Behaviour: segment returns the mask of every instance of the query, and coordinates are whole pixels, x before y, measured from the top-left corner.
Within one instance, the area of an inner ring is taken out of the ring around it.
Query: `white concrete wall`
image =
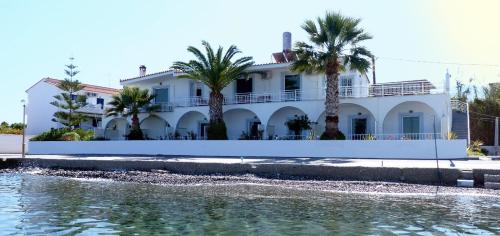
[[[4,154],[21,153],[22,147],[22,135],[12,135],[0,134],[0,154]]]
[[[49,103],[53,102],[55,100],[53,96],[59,93],[59,89],[55,86],[49,84],[42,81],[43,82],[39,82],[29,90],[27,94],[28,98],[26,109],[27,121],[27,125],[26,134],[31,135],[36,135],[51,129],[52,128],[57,128],[61,126],[59,124],[52,121],[53,115],[57,110],[57,108]]]
[[[360,141],[283,141],[279,140],[265,141],[233,140],[228,141],[182,140],[172,140],[168,141],[156,140],[154,141],[99,141],[77,142],[30,142],[29,154],[70,154],[137,155],[166,155],[199,156],[270,157],[324,157],[347,158],[373,158],[396,159],[435,159],[434,146],[434,140],[400,140],[396,141],[390,140]],[[436,140],[439,159],[457,159],[466,157],[466,140]]]

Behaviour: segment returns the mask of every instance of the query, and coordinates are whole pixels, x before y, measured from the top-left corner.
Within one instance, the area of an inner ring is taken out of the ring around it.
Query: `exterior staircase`
[[[474,187],[474,181],[473,174],[472,170],[461,170],[461,174],[459,179],[457,179],[457,187],[465,187],[470,188]]]
[[[452,126],[451,130],[457,135],[457,139],[468,139],[468,132],[467,121],[468,123],[467,117],[467,113],[460,111],[456,110],[452,110]]]
[[[487,189],[495,189],[499,190],[500,188],[500,175],[495,175],[485,174],[484,177],[484,187]]]

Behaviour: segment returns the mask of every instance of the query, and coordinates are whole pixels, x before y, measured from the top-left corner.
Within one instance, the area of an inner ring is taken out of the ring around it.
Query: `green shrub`
[[[227,129],[224,122],[223,121],[221,122],[215,123],[211,123],[207,128],[207,139],[210,140],[226,140],[228,139],[227,134]]]
[[[89,141],[94,139],[94,132],[91,130],[86,130],[82,129],[78,128],[80,129],[75,129],[74,132],[78,134],[81,141]]]
[[[48,131],[42,133],[32,138],[31,137],[31,141],[58,141],[61,139],[62,135],[68,132],[70,132],[70,129],[68,128],[62,128],[58,129],[51,129]]]
[[[52,129],[43,133],[40,134],[30,139],[32,141],[87,141],[92,140],[93,136],[94,136],[94,132],[91,130],[76,129],[72,130],[69,128],[60,128],[58,129]]]
[[[71,131],[73,132],[68,132],[63,134],[60,139],[62,141],[80,141],[80,137],[77,132]]]
[[[320,140],[345,140],[346,138],[344,134],[339,130],[335,135],[334,137],[327,137],[329,136],[325,134],[327,133],[323,133],[320,138]]]
[[[128,140],[144,140],[144,138],[142,130],[138,129],[132,129],[127,137],[128,137]]]

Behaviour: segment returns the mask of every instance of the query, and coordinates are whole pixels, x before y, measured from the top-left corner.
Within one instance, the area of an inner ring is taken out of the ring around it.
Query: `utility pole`
[[[23,121],[22,138],[22,158],[25,158],[25,134],[26,126],[25,122],[26,112],[26,106],[24,98],[21,102],[23,105]]]
[[[496,147],[500,146],[499,141],[499,123],[500,117],[496,117],[495,120],[495,129],[494,144]]]

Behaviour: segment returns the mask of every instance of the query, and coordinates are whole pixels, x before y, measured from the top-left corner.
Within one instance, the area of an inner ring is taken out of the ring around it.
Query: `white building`
[[[42,79],[26,90],[28,97],[28,103],[26,108],[27,118],[27,127],[26,131],[27,135],[36,135],[49,130],[52,128],[61,128],[60,124],[52,121],[54,113],[58,111],[58,108],[50,104],[51,102],[55,101],[54,96],[59,94],[63,91],[57,88],[61,81],[53,78],[45,78]],[[89,118],[79,126],[85,129],[93,129],[101,127],[101,124],[105,106],[111,100],[111,96],[117,93],[117,89],[86,84],[82,84],[83,88],[84,89],[75,95],[86,95],[88,105],[76,112],[86,114]]]
[[[340,129],[345,134],[347,139],[419,139],[446,138],[452,128],[452,106],[458,107],[457,103],[451,101],[449,93],[449,74],[444,80],[444,88],[439,89],[427,80],[405,81],[371,84],[367,76],[354,71],[341,74],[339,82],[340,90]],[[293,133],[286,127],[285,122],[297,116],[307,115],[313,123],[313,129],[302,131],[302,138],[316,139],[323,132],[325,124],[324,102],[325,98],[325,76],[321,74],[313,74],[295,73],[289,70],[294,56],[288,50],[291,43],[284,41],[284,52],[272,54],[277,62],[273,63],[253,65],[250,69],[251,75],[249,79],[238,79],[223,90],[224,100],[224,118],[230,139],[290,139]],[[155,103],[163,105],[161,109],[151,114],[144,113],[140,115],[141,126],[147,139],[206,139],[206,130],[208,119],[208,103],[209,89],[199,82],[178,78],[179,72],[171,70],[146,75],[146,67],[140,66],[140,76],[121,80],[121,85],[148,89],[156,96]],[[125,139],[130,125],[130,120],[118,117],[104,119],[103,125],[105,138],[113,140]],[[290,36],[283,34],[286,40],[290,40]]]
[[[422,138],[431,137],[437,132],[439,137],[446,137],[451,128],[451,101],[448,93],[438,89],[428,81],[424,80],[377,84],[369,84],[367,77],[354,72],[341,74],[340,83],[340,129],[350,139],[364,138],[368,135],[382,139]],[[289,69],[291,63],[272,63],[253,66],[250,70],[254,72],[249,80],[242,79],[232,83],[222,91],[225,98],[224,116],[230,140],[244,137],[270,139],[285,139],[292,134],[285,125],[286,121],[300,115],[308,115],[314,126],[312,131],[303,131],[304,136],[319,136],[324,130],[324,121],[325,75],[292,73]],[[149,89],[156,96],[155,103],[162,104],[162,109],[152,114],[145,113],[140,116],[141,127],[149,139],[206,139],[205,129],[208,117],[208,99],[209,89],[204,85],[197,82],[177,78],[178,73],[171,70],[120,81],[122,85]],[[122,118],[104,119],[106,137],[112,139],[124,138],[128,121]],[[116,136],[110,133],[116,130]]]

